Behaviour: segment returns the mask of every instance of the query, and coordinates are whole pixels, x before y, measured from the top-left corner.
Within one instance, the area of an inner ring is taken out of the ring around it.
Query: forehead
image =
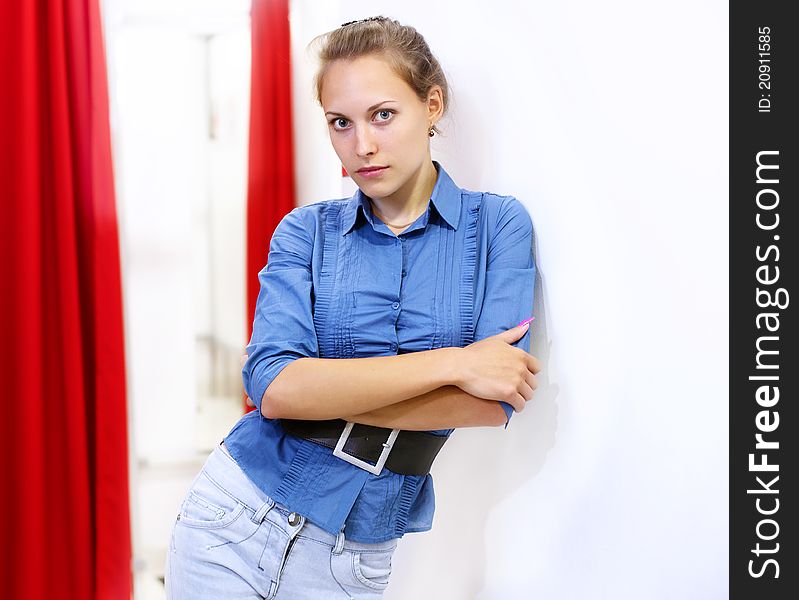
[[[383,100],[390,99],[406,101],[416,97],[410,86],[394,72],[390,65],[385,59],[375,56],[367,56],[349,60],[337,60],[330,64],[324,76],[321,99],[324,109],[337,111],[359,109],[363,109]]]

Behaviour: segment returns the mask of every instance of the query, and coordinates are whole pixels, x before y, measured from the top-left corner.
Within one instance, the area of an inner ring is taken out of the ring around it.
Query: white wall
[[[433,465],[438,503],[432,532],[406,535],[397,551],[387,600],[407,598],[477,599],[709,599],[727,597],[728,188],[727,8],[726,3],[605,1],[457,3],[293,0],[298,189],[302,203],[349,194],[326,136],[322,113],[311,97],[311,69],[302,51],[313,36],[349,20],[384,14],[416,27],[425,36],[447,72],[455,101],[433,144],[433,151],[460,186],[516,195],[530,211],[537,234],[540,281],[532,353],[546,361],[534,402],[507,428],[459,430]],[[325,166],[314,172],[301,165]]]

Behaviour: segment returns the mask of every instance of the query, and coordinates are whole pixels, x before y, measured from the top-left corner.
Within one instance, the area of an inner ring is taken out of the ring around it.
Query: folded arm
[[[502,403],[475,397],[455,386],[448,385],[416,397],[356,415],[340,417],[346,420],[369,425],[408,430],[431,430],[486,426],[498,426],[506,424],[508,418]]]
[[[252,337],[247,347],[248,358],[243,367],[244,386],[249,397],[265,417],[319,420],[357,416],[358,422],[383,423],[404,423],[408,428],[432,429],[493,423],[500,410],[496,402],[476,398],[458,389],[457,358],[461,348],[442,348],[393,356],[357,358],[320,358],[312,305],[313,287],[311,266],[313,251],[312,221],[304,222],[302,208],[292,210],[282,219],[272,236],[268,264],[258,275],[261,286],[257,302]]]
[[[463,399],[450,392],[431,393],[445,386],[450,386],[457,381],[456,370],[458,348],[442,348],[433,350],[389,356],[343,359],[302,358],[294,360],[284,367],[267,388],[261,401],[261,411],[267,418],[281,418],[322,420],[366,413],[412,399],[413,403],[394,410],[391,414],[407,414],[416,407],[424,407],[427,413],[433,408],[446,409],[451,413],[457,408],[457,401]]]
[[[268,264],[259,274],[260,287],[251,341],[247,347],[248,359],[243,368],[244,385],[247,393],[265,417],[319,420],[339,418],[370,424],[420,430],[453,428],[507,423],[513,410],[510,404],[475,397],[459,389],[458,355],[462,348],[442,348],[393,356],[344,359],[319,358],[319,348],[314,323],[312,270],[313,236],[308,233],[315,224],[303,222],[303,214],[298,207],[285,216],[272,235]],[[522,232],[521,241],[530,244],[529,215],[520,228],[508,225],[519,218],[518,205],[515,219],[502,219],[500,225],[508,241],[489,253],[489,277],[485,284],[485,302],[476,326],[475,340],[512,326],[515,312],[528,317],[531,300],[519,303],[516,291],[521,288],[527,296],[531,281],[530,247],[521,250],[521,260],[510,260],[505,251]],[[520,344],[529,345],[525,335]]]

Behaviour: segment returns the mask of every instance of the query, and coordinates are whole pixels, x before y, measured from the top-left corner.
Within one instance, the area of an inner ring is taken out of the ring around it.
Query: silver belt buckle
[[[356,466],[376,475],[380,474],[396,439],[401,429],[392,429],[387,441],[383,445],[383,449],[375,466],[369,463],[343,451],[343,448],[355,423],[348,421],[332,454]]]

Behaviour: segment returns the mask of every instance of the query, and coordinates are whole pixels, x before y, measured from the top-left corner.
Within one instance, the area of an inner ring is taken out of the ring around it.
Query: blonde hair
[[[424,103],[427,99],[427,94],[434,85],[441,86],[444,111],[445,113],[449,104],[449,89],[443,70],[421,34],[411,26],[401,25],[398,21],[382,16],[378,16],[344,24],[339,28],[316,37],[309,45],[318,44],[319,68],[314,78],[314,86],[317,100],[320,104],[324,77],[330,65],[337,60],[348,60],[375,54],[385,58],[393,70],[416,94]],[[440,133],[435,125],[433,130]]]

